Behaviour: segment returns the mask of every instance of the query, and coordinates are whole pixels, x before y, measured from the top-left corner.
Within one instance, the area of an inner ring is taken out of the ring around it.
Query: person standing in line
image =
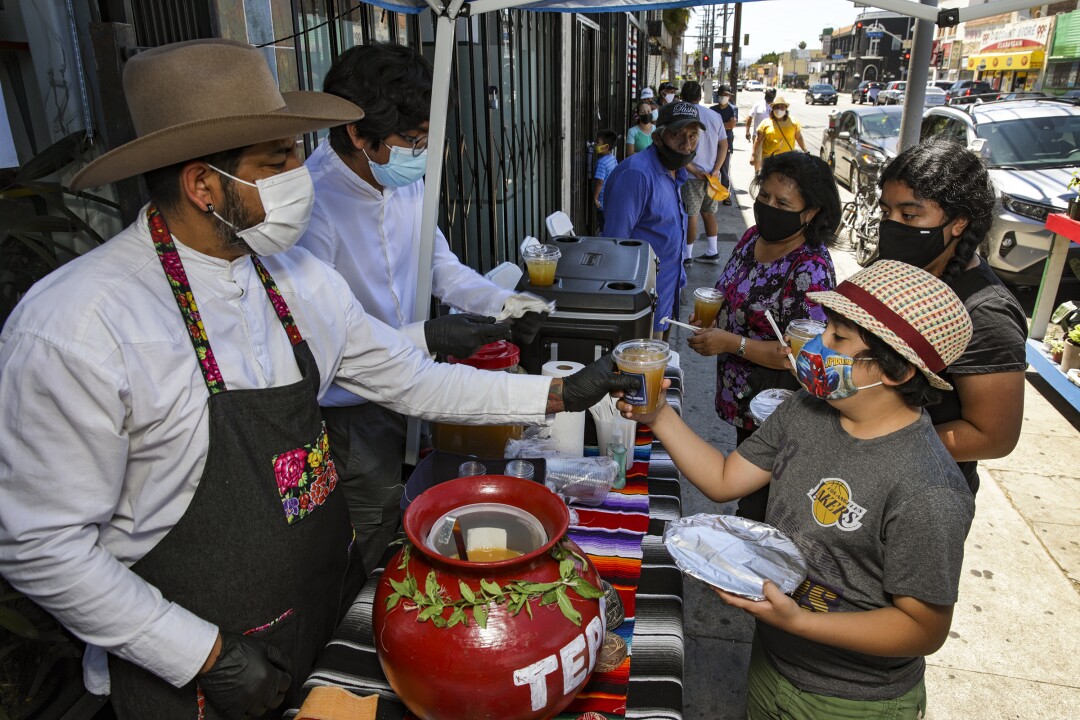
[[[364,119],[332,128],[306,162],[315,186],[315,202],[309,227],[298,243],[341,273],[368,314],[401,331],[423,351],[466,358],[486,343],[506,339],[528,344],[541,326],[549,304],[534,296],[500,288],[460,261],[436,227],[431,267],[432,295],[462,312],[413,323],[417,279],[432,74],[431,64],[415,49],[394,44],[372,44],[350,48],[335,59],[324,79],[323,91],[366,108]],[[321,400],[331,447],[356,531],[366,571],[372,571],[396,533],[399,523],[407,417],[397,410],[366,400],[335,384]]]
[[[801,132],[801,124],[789,115],[789,103],[781,96],[777,96],[772,105],[770,116],[759,125],[755,139],[751,162],[754,166],[756,172],[760,170],[763,159],[782,153],[795,151],[797,145],[804,153],[808,151]]]
[[[705,129],[699,140],[695,157],[686,167],[690,176],[680,190],[688,217],[686,243],[683,256],[684,266],[693,263],[693,247],[697,237],[698,226],[697,219],[700,214],[704,225],[708,251],[697,259],[702,263],[719,264],[719,256],[717,243],[718,227],[715,215],[716,203],[708,194],[710,176],[717,178],[728,153],[727,135],[720,116],[701,104],[703,93],[700,83],[691,81],[684,83],[681,93],[682,100],[695,105]]]
[[[653,143],[652,137],[655,127],[653,123],[654,117],[652,106],[643,97],[643,101],[638,105],[634,124],[628,130],[626,136],[624,159],[629,157],[635,153],[643,150]]]
[[[776,88],[767,88],[764,92],[763,99],[754,104],[751,108],[747,116],[745,127],[746,131],[745,135],[745,139],[749,142],[753,143],[756,139],[757,126],[771,115],[772,104],[776,95]]]
[[[657,302],[654,317],[654,334],[667,338],[671,325],[660,321],[667,316],[678,318],[678,292],[687,282],[681,259],[686,236],[686,214],[679,190],[688,177],[686,166],[693,160],[703,127],[697,106],[680,100],[663,106],[651,146],[620,163],[606,182],[605,201],[605,233],[610,237],[634,239],[648,242],[660,262],[657,277]]]
[[[730,86],[721,84],[718,88],[718,103],[710,109],[720,114],[727,136],[728,145],[727,152],[720,170],[720,179],[725,188],[731,191],[730,170],[731,157],[733,153],[734,129],[738,123],[738,108],[734,101],[733,95]],[[732,206],[732,201],[730,195],[721,202],[726,206]]]
[[[658,87],[659,97],[659,105],[662,107],[675,101],[676,99],[677,87],[669,81],[665,81]]]
[[[618,163],[614,153],[614,149],[618,139],[617,133],[609,129],[599,130],[594,147],[597,155],[597,161],[593,185],[593,202],[597,212],[597,222],[598,234],[602,234],[604,230],[604,196],[605,182]]]

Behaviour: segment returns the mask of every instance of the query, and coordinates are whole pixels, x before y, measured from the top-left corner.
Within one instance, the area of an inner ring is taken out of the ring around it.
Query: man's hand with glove
[[[640,388],[640,377],[617,374],[611,354],[602,357],[578,372],[563,379],[554,379],[551,385],[547,407],[547,413],[564,411],[569,412],[579,412],[587,410],[607,395],[614,391],[627,392]]]
[[[198,676],[197,681],[207,700],[220,712],[228,718],[238,720],[248,717],[258,717],[281,704],[292,681],[290,662],[276,647],[242,635],[222,633],[220,654],[210,669]]]
[[[502,311],[499,315],[499,320],[507,320],[512,322],[512,342],[520,346],[527,345],[533,341],[547,317],[554,309],[554,303],[528,293],[518,293],[507,299],[504,303]]]
[[[424,333],[427,346],[429,351],[461,358],[469,357],[482,346],[495,341],[511,339],[511,325],[505,322],[497,322],[491,317],[463,313],[438,317],[424,323]]]

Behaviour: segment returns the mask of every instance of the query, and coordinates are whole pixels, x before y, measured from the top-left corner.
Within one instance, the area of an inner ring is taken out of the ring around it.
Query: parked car
[[[853,108],[839,113],[824,134],[820,157],[831,166],[834,176],[854,191],[857,185],[859,170],[874,165],[881,165],[896,155],[901,121],[902,106]]]
[[[1048,213],[1066,212],[1068,199],[1076,193],[1066,188],[1074,171],[1080,170],[1080,107],[1048,98],[974,104],[960,107],[946,106],[927,109],[922,122],[921,138],[944,136],[954,139],[983,154],[995,187],[1000,193],[1000,202],[992,230],[981,250],[996,274],[1007,284],[1015,286],[1034,286],[1040,284],[1050,243],[1050,233],[1043,227]],[[1076,279],[1067,269],[1062,280],[1075,288]],[[1068,257],[1080,259],[1080,249],[1072,246]]]
[[[862,81],[852,93],[852,103],[857,103],[861,104],[868,101],[874,102],[878,93],[883,86],[883,83],[871,81]]]
[[[815,104],[819,103],[836,105],[838,101],[838,95],[834,87],[830,84],[815,84],[810,86],[805,95],[805,102],[808,104]]]
[[[929,107],[945,105],[945,91],[933,84],[927,84],[925,92],[923,107]],[[906,89],[896,96],[896,104],[904,105],[906,98]]]
[[[891,81],[879,93],[876,99],[876,105],[888,105],[897,104],[897,97],[906,89],[907,81]]]
[[[765,86],[762,82],[755,80],[751,80],[746,82],[745,89],[749,91],[765,91]]]
[[[983,81],[965,80],[961,80],[953,83],[946,92],[946,101],[951,102],[954,98],[975,95],[979,95],[992,93],[993,91],[989,83]]]
[[[1029,99],[1049,96],[1045,93],[1036,91],[1019,91],[1015,92],[998,93],[996,100],[1014,100]]]
[[[939,88],[944,92],[947,92],[952,86],[954,81],[940,80],[938,81],[933,81],[931,84]]]

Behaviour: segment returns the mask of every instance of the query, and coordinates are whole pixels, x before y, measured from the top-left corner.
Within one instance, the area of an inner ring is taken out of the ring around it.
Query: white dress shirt
[[[0,573],[91,646],[83,662],[87,689],[101,695],[109,690],[104,648],[180,687],[192,679],[210,653],[218,628],[172,603],[128,568],[155,546],[186,511],[202,474],[209,441],[208,393],[174,296],[158,261],[143,212],[137,221],[108,242],[37,283],[12,314],[0,336],[0,526]],[[263,259],[320,367],[322,394],[336,381],[352,392],[408,415],[453,422],[544,423],[549,378],[477,371],[464,365],[437,364],[396,330],[366,315],[341,277],[301,247]],[[249,257],[223,261],[186,248],[178,237],[177,246],[226,385],[230,389],[274,388],[300,379],[291,345]]]
[[[712,173],[718,154],[718,145],[721,139],[726,143],[727,139],[726,130],[723,126],[723,121],[719,114],[711,110],[708,106],[697,104],[696,106],[700,119],[705,126],[705,130],[701,134],[698,142],[695,156],[692,162],[695,167],[707,174]]]
[[[762,99],[753,105],[750,110],[751,124],[751,139],[756,137],[758,126],[766,119],[770,117],[772,103]]]
[[[377,190],[346,165],[327,141],[323,141],[306,162],[315,186],[315,204],[310,225],[299,244],[336,269],[345,279],[368,314],[395,328],[402,329],[411,340],[426,350],[422,323],[413,323],[417,282],[424,184],[422,180],[405,187]],[[507,299],[516,293],[500,288],[461,262],[451,250],[442,232],[436,227],[432,272],[432,295],[454,308],[483,315],[499,316]],[[357,405],[362,399],[338,386],[329,391],[322,403],[328,406]]]

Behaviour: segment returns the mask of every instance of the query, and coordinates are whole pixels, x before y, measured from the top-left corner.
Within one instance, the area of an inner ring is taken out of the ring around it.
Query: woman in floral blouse
[[[689,347],[703,356],[719,356],[715,405],[718,416],[735,426],[739,444],[757,428],[749,409],[749,401],[761,389],[785,383],[784,372],[791,370],[785,348],[772,330],[763,312],[768,308],[782,331],[795,318],[809,318],[825,322],[822,308],[806,299],[807,293],[832,289],[836,283],[833,262],[825,243],[833,237],[840,220],[840,200],[830,168],[823,160],[802,153],[788,152],[766,158],[752,187],[756,194],[754,209],[756,223],[741,238],[715,286],[724,296],[714,327],[701,330],[688,340]],[[768,496],[768,486],[739,502],[740,516],[763,520]],[[796,387],[793,377],[789,387]]]

